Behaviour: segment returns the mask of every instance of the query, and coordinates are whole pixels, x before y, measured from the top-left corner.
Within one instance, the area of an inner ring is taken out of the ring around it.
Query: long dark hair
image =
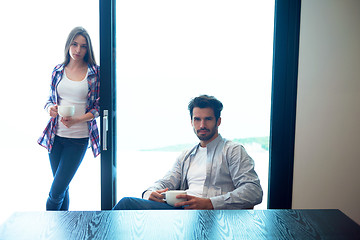
[[[63,64],[66,66],[70,61],[69,49],[75,38],[79,35],[83,36],[86,40],[87,44],[87,52],[85,56],[84,57],[84,61],[89,64],[92,65],[96,65],[96,60],[95,62],[94,54],[90,37],[87,31],[82,27],[76,27],[70,32],[65,45],[65,51],[64,49],[65,58]]]

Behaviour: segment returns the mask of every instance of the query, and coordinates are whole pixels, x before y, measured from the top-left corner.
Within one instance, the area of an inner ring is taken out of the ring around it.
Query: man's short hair
[[[190,102],[188,106],[188,110],[190,111],[191,120],[193,117],[193,108],[197,107],[202,108],[209,108],[213,109],[216,120],[216,121],[220,118],[222,109],[223,109],[223,104],[218,100],[215,97],[206,95],[201,95],[201,96],[193,98]]]

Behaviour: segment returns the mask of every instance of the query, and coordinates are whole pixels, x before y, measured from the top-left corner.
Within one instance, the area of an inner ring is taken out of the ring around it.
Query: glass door
[[[170,168],[181,151],[199,142],[192,130],[187,105],[192,98],[201,94],[213,95],[223,102],[222,124],[218,130],[223,137],[242,143],[253,158],[265,193],[263,201],[257,208],[267,208],[267,199],[271,95],[274,17],[274,1],[185,1],[176,2],[170,1],[129,1],[123,0],[117,2],[117,19],[116,23],[117,41],[117,89],[117,199],[127,196],[141,197],[141,193],[155,181],[162,177]]]

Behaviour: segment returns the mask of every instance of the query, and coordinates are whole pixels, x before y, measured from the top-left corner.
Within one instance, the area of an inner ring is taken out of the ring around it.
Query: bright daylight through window
[[[70,31],[77,26],[82,26],[88,31],[91,38],[97,63],[99,64],[99,0],[63,0],[59,2],[44,0],[20,0],[18,1],[2,1],[0,9],[1,30],[2,36],[0,40],[1,56],[0,62],[2,77],[0,100],[2,104],[2,113],[0,119],[0,124],[3,134],[0,145],[1,158],[0,163],[0,223],[15,211],[44,211],[53,177],[49,161],[47,150],[37,144],[37,140],[43,131],[49,119],[49,115],[44,109],[50,88],[51,73],[55,66],[64,61],[64,52],[65,42]],[[100,158],[94,158],[90,149],[85,157],[70,185],[70,210],[100,210]],[[71,9],[76,9],[75,13]]]
[[[204,94],[212,95],[219,99],[224,105],[219,133],[225,138],[242,143],[255,162],[255,169],[259,175],[264,192],[263,203],[256,208],[266,208],[267,200],[268,163],[269,157],[268,149],[270,118],[270,105],[272,69],[274,9],[274,1],[193,1],[121,1],[117,2],[117,120],[117,156],[118,200],[125,196],[141,197],[141,193],[155,181],[162,177],[170,168],[181,151],[192,146],[198,142],[190,124],[190,117],[186,106],[191,98]]]

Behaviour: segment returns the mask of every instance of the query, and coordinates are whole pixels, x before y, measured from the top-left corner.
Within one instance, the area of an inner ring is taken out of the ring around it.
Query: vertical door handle
[[[107,150],[107,140],[108,124],[108,110],[104,110],[103,113],[103,133],[102,144],[102,148],[103,150]]]

